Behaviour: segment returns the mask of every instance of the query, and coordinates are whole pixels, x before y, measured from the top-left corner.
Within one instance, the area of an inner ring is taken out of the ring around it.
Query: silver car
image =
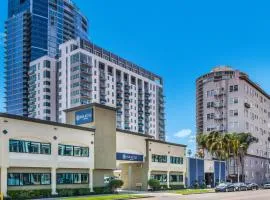
[[[263,187],[265,188],[263,189],[270,189],[270,182],[266,182],[268,183],[265,183]]]

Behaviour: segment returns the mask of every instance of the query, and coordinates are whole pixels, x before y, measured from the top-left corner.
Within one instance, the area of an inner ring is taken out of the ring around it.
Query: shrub
[[[170,185],[170,189],[173,190],[185,189],[185,185],[184,184],[180,184],[178,185]]]
[[[37,198],[46,198],[51,197],[51,190],[47,189],[43,189],[41,190],[10,190],[7,192],[8,196],[9,196],[13,199],[20,200],[30,199]]]
[[[113,179],[115,180],[111,180],[108,185],[108,186],[111,190],[111,191],[115,192],[116,189],[122,187],[124,183],[122,180],[121,180]]]
[[[111,188],[107,187],[94,187],[93,189],[95,194],[111,194],[112,192]]]
[[[148,181],[148,185],[155,191],[159,190],[160,188],[160,181],[159,181],[155,179],[151,179]]]
[[[76,188],[72,189],[69,188],[65,189],[59,189],[57,190],[59,198],[60,197],[64,197],[77,196],[81,196],[93,194],[94,193],[91,193],[89,188]]]

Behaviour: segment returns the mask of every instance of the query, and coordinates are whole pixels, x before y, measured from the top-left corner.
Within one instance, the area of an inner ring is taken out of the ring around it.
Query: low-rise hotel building
[[[123,189],[137,189],[148,190],[148,179],[153,178],[158,179],[164,186],[181,185],[185,185],[186,167],[186,161],[185,156],[186,146],[157,140],[150,136],[134,132],[126,131],[116,128],[116,109],[108,106],[97,104],[92,104],[70,109],[65,111],[67,118],[67,124],[60,123],[6,114],[0,114],[0,176],[1,182],[0,187],[2,192],[6,195],[9,190],[27,190],[50,189],[53,194],[57,194],[58,189],[87,188],[92,191],[97,187],[104,187],[110,178],[117,176],[124,181]]]

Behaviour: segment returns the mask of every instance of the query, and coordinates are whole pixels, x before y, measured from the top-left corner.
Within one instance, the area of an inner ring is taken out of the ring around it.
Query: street
[[[151,198],[145,198],[148,200],[188,200],[269,200],[270,198],[270,190],[259,190],[257,191],[247,191],[239,192],[219,193],[211,193],[205,194],[187,195],[183,195],[183,196],[171,194],[160,194],[155,197]]]

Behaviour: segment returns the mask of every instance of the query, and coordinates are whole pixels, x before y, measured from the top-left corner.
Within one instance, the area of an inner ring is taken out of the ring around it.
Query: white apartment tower
[[[76,107],[80,105],[92,103],[98,103],[112,107],[117,108],[117,128],[133,132],[151,135],[156,139],[165,140],[164,106],[163,85],[162,78],[122,58],[88,41],[81,39],[71,40],[60,45],[59,50],[60,53],[58,58],[54,59],[57,66],[56,79],[56,94],[53,98],[55,99],[57,112],[55,117],[58,122],[66,123],[65,110],[71,108]],[[39,59],[34,62],[39,62]]]
[[[217,67],[210,72],[198,78],[196,82],[196,100],[197,104],[196,108],[197,116],[197,133],[208,133],[212,131],[217,131],[221,133],[226,132],[233,133],[250,132],[254,137],[258,138],[258,143],[252,144],[248,150],[248,154],[245,159],[245,164],[244,168],[245,180],[249,182],[256,182],[260,184],[270,179],[269,174],[270,170],[269,166],[270,152],[270,96],[258,85],[250,80],[247,74],[227,67]],[[229,174],[233,176],[236,172],[229,167]],[[231,164],[234,165],[233,161]]]
[[[55,59],[48,56],[44,56],[30,63],[29,78],[29,98],[28,107],[29,117],[41,119],[45,120],[56,121],[56,82],[56,63]]]

